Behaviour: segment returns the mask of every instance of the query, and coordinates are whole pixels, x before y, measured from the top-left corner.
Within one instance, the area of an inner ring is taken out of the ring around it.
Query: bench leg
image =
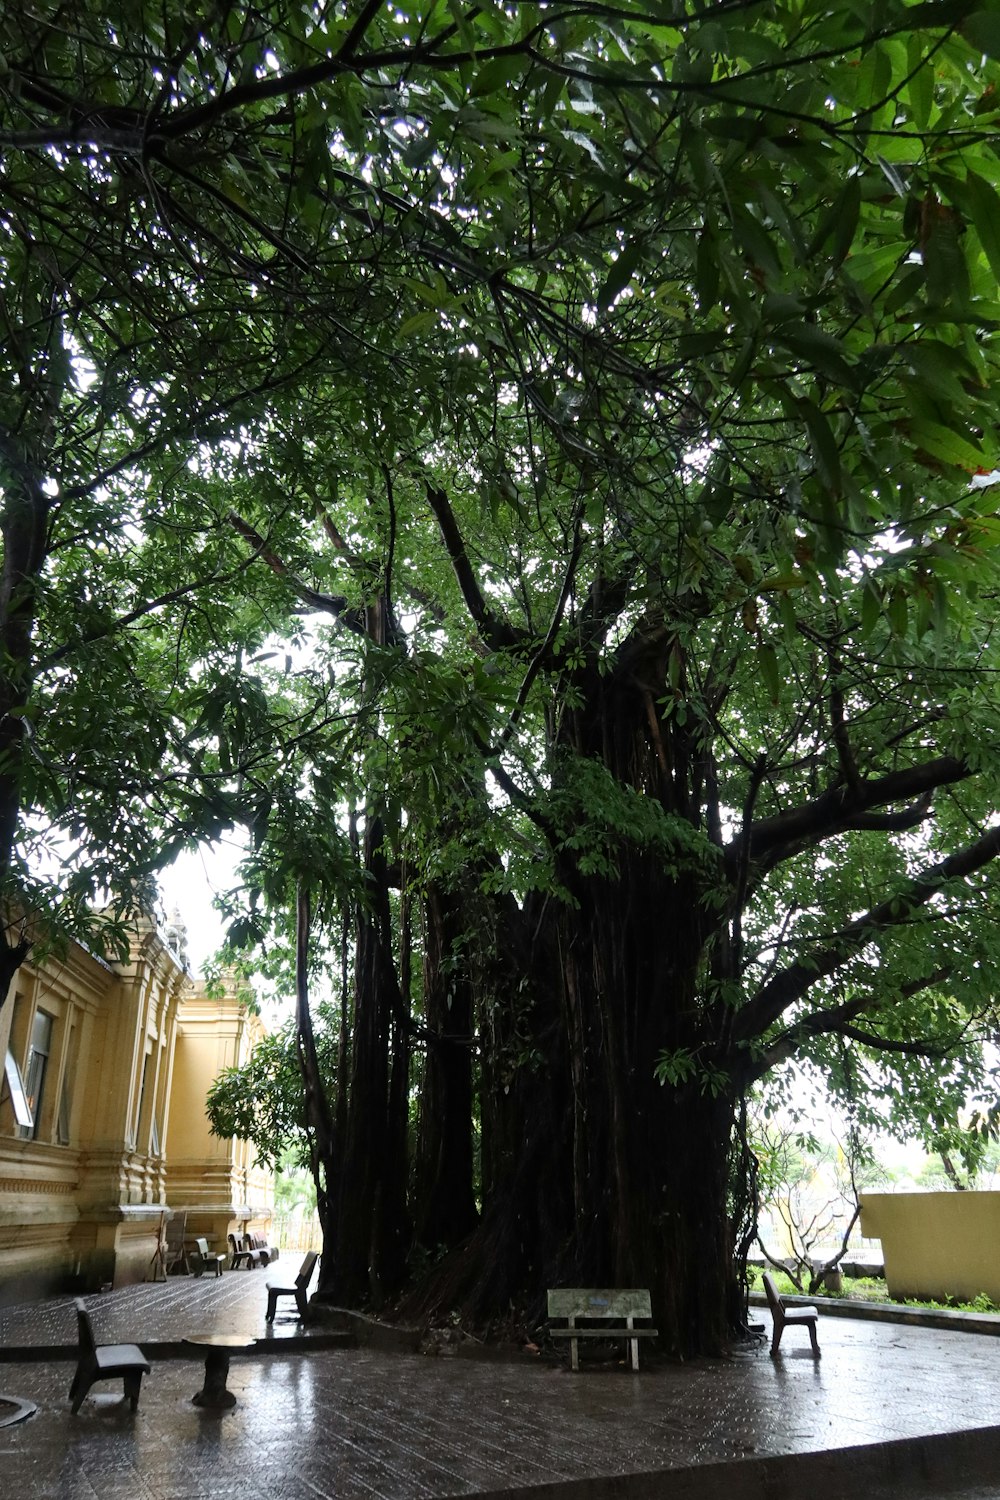
[[[771,1356],[773,1357],[777,1354],[783,1330],[783,1323],[775,1316],[773,1324],[773,1328],[771,1348]]]
[[[816,1322],[813,1318],[808,1325],[808,1329],[813,1353],[816,1358],[821,1358],[821,1353],[819,1348]]]
[[[129,1401],[133,1413],[137,1410],[141,1386],[143,1370],[134,1370],[123,1376],[124,1394]]]
[[[579,1370],[578,1339],[572,1338],[570,1341],[571,1363],[571,1368],[574,1372]]]
[[[76,1414],[87,1395],[93,1383],[94,1375],[92,1369],[83,1363],[79,1363],[69,1390],[72,1414]]]
[[[636,1339],[628,1339],[629,1348],[630,1362],[631,1371],[638,1372],[639,1368],[639,1341]]]

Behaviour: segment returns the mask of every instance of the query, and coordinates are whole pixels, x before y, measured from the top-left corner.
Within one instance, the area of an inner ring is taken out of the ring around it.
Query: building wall
[[[863,1236],[881,1239],[888,1287],[891,1296],[941,1300],[951,1297],[970,1301],[982,1292],[1000,1304],[1000,1192],[971,1190],[888,1194],[864,1192],[861,1196],[861,1223]]]
[[[188,1235],[205,1234],[216,1249],[225,1249],[228,1229],[266,1223],[271,1211],[271,1182],[249,1162],[247,1143],[212,1138],[204,1110],[207,1088],[222,1066],[245,1060],[261,1027],[233,996],[211,1001],[186,975],[180,943],[169,943],[148,919],[139,925],[128,964],[110,966],[74,944],[65,958],[19,969],[0,1015],[0,1060],[10,1051],[26,1083],[42,1076],[33,1129],[18,1127],[8,1086],[0,1082],[0,1304],[58,1291],[140,1281],[153,1273],[155,1252],[169,1216],[185,1213]],[[38,1055],[40,1042],[48,1047],[40,1076]]]
[[[169,1201],[186,1209],[188,1235],[205,1235],[218,1249],[225,1249],[227,1233],[266,1227],[273,1205],[273,1178],[257,1166],[248,1142],[209,1136],[204,1105],[211,1084],[225,1068],[244,1065],[263,1031],[262,1023],[231,995],[217,997],[207,994],[204,985],[192,985],[182,998],[179,1012],[167,1148]]]

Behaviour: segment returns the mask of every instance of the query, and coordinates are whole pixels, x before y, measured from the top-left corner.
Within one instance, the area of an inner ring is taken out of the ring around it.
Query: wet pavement
[[[241,1334],[277,1342],[324,1339],[330,1330],[298,1322],[293,1298],[279,1299],[274,1324],[265,1325],[268,1281],[291,1286],[299,1265],[298,1259],[281,1260],[267,1270],[228,1272],[222,1276],[174,1276],[166,1282],[135,1285],[84,1298],[98,1343],[136,1342],[142,1345],[151,1359],[173,1357],[185,1335],[214,1333]],[[77,1345],[76,1318],[73,1298],[61,1298],[0,1308],[0,1362],[22,1357],[63,1357]]]
[[[0,1389],[38,1404],[35,1416],[0,1430],[0,1496],[24,1500],[237,1500],[404,1500],[478,1494],[595,1500],[696,1499],[715,1494],[733,1500],[787,1500],[796,1497],[951,1495],[971,1500],[1000,1500],[1000,1341],[967,1333],[820,1316],[821,1361],[813,1361],[804,1332],[786,1330],[780,1356],[772,1361],[766,1339],[728,1359],[679,1365],[646,1360],[636,1376],[615,1359],[570,1373],[566,1362],[511,1350],[509,1359],[436,1356],[373,1347],[329,1347],[330,1331],[303,1333],[289,1310],[265,1338],[266,1274],[234,1272],[222,1277],[131,1288],[87,1299],[99,1341],[138,1340],[154,1360],[134,1417],[121,1399],[120,1381],[96,1386],[75,1418],[67,1401],[75,1330],[70,1299],[0,1310]],[[228,1381],[238,1405],[224,1414],[192,1406],[204,1369],[194,1350],[179,1358],[184,1334],[212,1331],[262,1336],[266,1341],[232,1360]]]

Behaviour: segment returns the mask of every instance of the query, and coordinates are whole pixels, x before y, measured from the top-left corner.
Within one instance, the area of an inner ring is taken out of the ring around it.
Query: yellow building
[[[169,1217],[186,1214],[186,1237],[205,1235],[214,1249],[225,1250],[228,1231],[267,1223],[272,1205],[272,1179],[252,1165],[248,1143],[212,1137],[205,1113],[207,1089],[223,1067],[244,1063],[262,1029],[236,997],[211,998],[185,972],[182,929],[176,922],[162,933],[151,919],[142,919],[127,964],[108,964],[74,943],[64,958],[20,967],[0,1016],[0,1056],[6,1060],[0,1091],[0,1305],[65,1289],[127,1284],[151,1276],[157,1244]]]

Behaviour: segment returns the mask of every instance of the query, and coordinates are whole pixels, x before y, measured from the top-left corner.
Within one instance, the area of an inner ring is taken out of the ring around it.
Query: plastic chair
[[[317,1252],[309,1251],[304,1258],[299,1271],[292,1286],[283,1286],[276,1283],[268,1282],[268,1301],[266,1319],[268,1323],[273,1322],[278,1298],[282,1296],[291,1296],[295,1298],[299,1318],[304,1319],[307,1312],[307,1288],[317,1261],[319,1257]]]
[[[814,1356],[820,1358],[817,1331],[818,1310],[811,1306],[803,1306],[790,1310],[786,1308],[777,1290],[772,1277],[766,1271],[763,1276],[764,1289],[773,1320],[773,1329],[771,1351],[772,1356],[777,1354],[782,1335],[786,1326],[802,1326],[807,1328]]]
[[[77,1366],[69,1392],[72,1414],[77,1412],[95,1381],[123,1377],[124,1397],[130,1401],[133,1413],[137,1409],[142,1377],[151,1368],[140,1348],[135,1344],[97,1345],[88,1313],[82,1299],[75,1299],[78,1325],[79,1356]]]

